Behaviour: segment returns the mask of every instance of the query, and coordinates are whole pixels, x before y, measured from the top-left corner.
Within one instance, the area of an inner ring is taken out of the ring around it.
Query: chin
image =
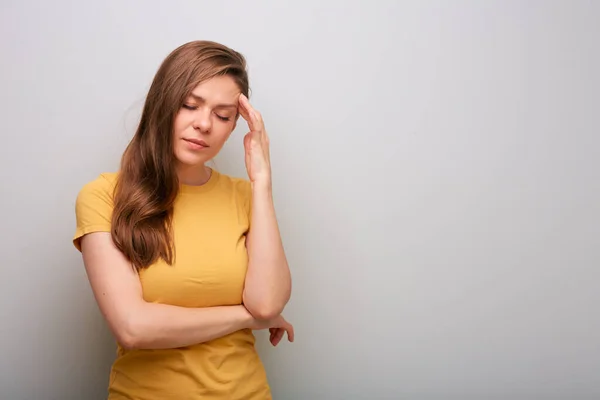
[[[191,157],[187,156],[181,157],[177,156],[176,158],[179,163],[183,165],[192,167],[195,166],[200,166],[205,164],[209,159],[202,158],[198,157]]]
[[[191,167],[195,166],[199,166],[203,165],[213,157],[207,157],[207,155],[201,155],[195,154],[188,152],[176,152],[175,155],[176,159],[180,164]]]

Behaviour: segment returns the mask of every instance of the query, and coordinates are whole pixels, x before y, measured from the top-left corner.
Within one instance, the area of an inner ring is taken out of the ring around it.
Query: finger
[[[259,145],[261,145],[263,141],[262,139],[263,137],[262,131],[252,131],[252,138],[253,142]]]
[[[275,339],[277,334],[278,329],[277,328],[273,328],[270,335],[269,340],[273,346],[277,346],[276,345]]]
[[[250,168],[251,158],[251,145],[250,140],[251,142],[251,136],[250,134],[246,134],[243,141],[244,145],[244,155],[246,168],[248,169]]]
[[[247,121],[251,130],[256,131],[263,130],[264,126],[261,115],[258,111],[253,108],[248,99],[244,94],[241,94],[239,98],[239,102],[241,106],[240,111],[245,120]]]
[[[279,343],[283,337],[285,333],[286,333],[284,329],[279,329],[276,335],[276,342]]]
[[[263,130],[264,133],[262,139],[262,143],[261,143],[268,153],[269,149],[269,145],[270,143],[269,138],[265,130]]]
[[[271,341],[271,343],[274,345],[272,346],[277,346],[280,342],[283,337],[285,330],[280,328],[277,331],[274,335]]]
[[[240,105],[241,105],[246,114],[247,115],[248,115],[250,119],[253,119],[258,120],[258,114],[259,114],[253,107],[250,103],[249,99],[243,94],[241,94],[239,98]]]
[[[246,121],[251,128],[252,130],[254,122],[253,119],[252,107],[249,102],[248,98],[243,94],[242,93],[239,97],[239,102],[240,108],[239,106],[240,113],[242,116]]]
[[[244,140],[244,145],[246,153],[249,153],[251,148],[252,133],[247,133],[244,137],[243,142]]]
[[[288,323],[287,326],[286,331],[287,329],[288,341],[290,342],[294,342],[294,337],[295,337],[293,325],[292,325]]]
[[[250,126],[252,123],[251,118],[252,120],[251,115],[246,105],[248,102],[247,98],[242,94],[241,94],[239,98],[239,110],[240,114],[248,124]]]
[[[247,133],[245,137],[244,138],[244,145],[246,153],[246,156],[249,157],[253,149],[260,149],[264,146],[260,138],[260,132],[252,131],[248,133]]]

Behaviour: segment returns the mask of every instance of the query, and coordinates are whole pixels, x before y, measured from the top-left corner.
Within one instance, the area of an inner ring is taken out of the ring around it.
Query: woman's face
[[[217,155],[236,126],[239,96],[241,92],[234,80],[228,76],[219,76],[199,84],[185,101],[175,118],[174,127],[174,151],[177,161],[186,166],[202,165]]]

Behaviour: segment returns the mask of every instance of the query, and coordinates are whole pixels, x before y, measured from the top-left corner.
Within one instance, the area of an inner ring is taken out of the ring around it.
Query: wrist
[[[272,186],[271,181],[270,179],[259,179],[261,180],[256,180],[251,182],[251,187],[253,192],[257,192],[266,193],[270,194],[272,190]]]
[[[240,310],[240,322],[242,329],[249,329],[253,327],[255,321],[253,316],[252,315],[246,308],[243,304],[239,306]]]

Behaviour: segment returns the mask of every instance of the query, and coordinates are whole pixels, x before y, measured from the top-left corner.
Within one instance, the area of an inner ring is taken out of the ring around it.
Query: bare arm
[[[255,320],[243,305],[202,308],[187,308],[146,302],[142,296],[142,290],[138,275],[114,244],[109,233],[99,232],[86,235],[82,238],[82,251],[85,266],[94,295],[101,311],[118,342],[127,349],[149,349],[176,348],[205,342],[255,325]]]
[[[269,139],[265,129],[261,114],[252,107],[245,95],[240,95],[240,113],[248,123],[250,132],[244,136],[245,160],[252,187],[251,227],[247,237],[246,245],[248,250],[249,262],[243,295],[244,304],[254,317],[260,319],[268,319],[273,318],[282,312],[291,295],[291,275],[284,251],[276,218],[272,194],[270,158],[269,151]]]
[[[254,317],[261,319],[270,319],[280,314],[289,300],[291,293],[291,276],[281,239],[276,218],[270,185],[252,184],[252,217],[251,228],[247,238],[247,246],[249,257],[249,263],[243,296],[244,304]]]

